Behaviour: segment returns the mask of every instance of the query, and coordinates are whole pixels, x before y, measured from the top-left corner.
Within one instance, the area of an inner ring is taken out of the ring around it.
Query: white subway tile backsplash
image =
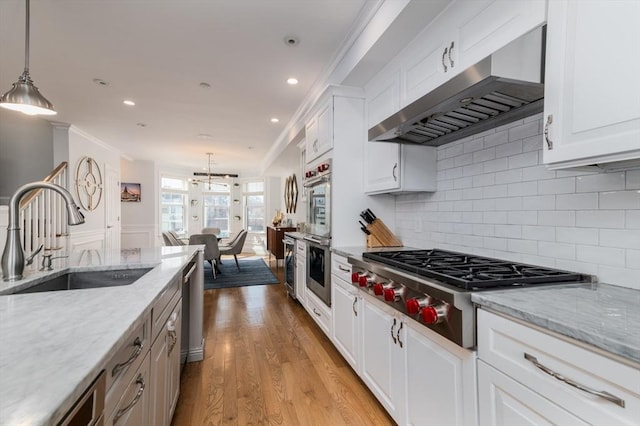
[[[599,241],[599,233],[597,229],[585,228],[563,227],[556,227],[556,241],[560,242],[577,244],[598,245]]]
[[[543,241],[556,241],[556,228],[548,226],[542,226],[522,225],[522,237],[523,239]]]
[[[635,249],[640,249],[640,230],[633,230],[627,229],[623,230],[611,229],[600,229],[600,245],[610,247],[615,247]]]
[[[575,193],[575,178],[565,178],[561,179],[557,179],[543,180],[538,181],[538,192],[540,195],[549,194],[560,194]]]
[[[534,166],[538,164],[538,152],[528,152],[524,153],[515,155],[508,157],[508,168],[510,169],[521,168],[525,167]]]
[[[627,191],[600,192],[600,201],[599,203],[600,209],[633,209],[635,210],[640,209],[640,191],[631,190]]]
[[[576,211],[576,227],[593,228],[625,228],[625,212],[621,210],[582,210],[580,211]]]
[[[575,211],[538,211],[538,224],[542,225],[557,226],[575,226]]]
[[[640,170],[630,170],[626,172],[626,189],[629,190],[636,189],[640,189]]]
[[[584,262],[588,262],[596,264],[621,267],[625,266],[625,252],[623,249],[586,245],[576,245],[576,252],[577,260]]]
[[[524,182],[514,183],[508,185],[508,196],[512,197],[523,196],[528,196],[537,195],[538,189],[538,183],[535,181],[528,182]]]
[[[542,113],[437,148],[437,192],[396,196],[396,231],[406,245],[427,248],[435,247],[597,275],[600,281],[640,289],[640,169],[612,172],[572,170],[548,170],[542,162]]]
[[[494,227],[495,236],[498,237],[517,239],[522,239],[522,225],[508,225],[496,224]]]
[[[580,194],[560,194],[556,196],[556,209],[561,210],[581,210],[598,209],[598,193],[582,193]]]
[[[626,212],[625,227],[628,229],[640,229],[640,210],[630,210]]]
[[[538,224],[537,215],[537,211],[508,211],[507,214],[507,224],[535,225]]]
[[[509,141],[519,140],[539,134],[539,124],[537,120],[532,122],[525,123],[521,125],[513,127],[509,129]]]
[[[581,176],[576,177],[576,192],[593,192],[606,191],[625,190],[625,172],[620,172],[618,173],[602,173],[593,175]]]
[[[523,210],[555,210],[555,202],[556,198],[555,195],[541,195],[539,196],[533,196],[523,197]]]
[[[484,147],[487,148],[507,143],[509,141],[508,136],[508,130],[504,130],[485,136],[484,139]]]
[[[496,146],[496,158],[512,156],[523,153],[523,145],[522,140],[517,140],[508,143]]]
[[[495,159],[495,147],[490,147],[492,148],[488,148],[474,152],[473,155],[473,159],[474,163],[480,163],[491,160]]]

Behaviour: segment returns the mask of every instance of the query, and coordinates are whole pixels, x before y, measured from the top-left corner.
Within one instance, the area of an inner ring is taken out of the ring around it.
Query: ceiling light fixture
[[[291,77],[292,78],[288,78],[286,82],[290,85],[297,85],[299,81],[298,80],[298,79]]]
[[[26,0],[26,15],[25,38],[25,67],[23,72],[10,90],[0,97],[0,107],[21,112],[28,115],[53,115],[57,114],[53,106],[39,91],[31,79],[29,73],[29,22],[30,1]]]
[[[278,123],[279,121],[279,119],[275,117],[270,119],[271,123]]]
[[[212,182],[212,177],[216,177],[231,178],[229,177],[237,178],[238,176],[237,174],[221,173],[212,173],[211,170],[212,161],[211,157],[214,153],[209,152],[205,154],[208,156],[208,170],[206,173],[200,172],[193,172],[194,176],[207,176],[208,178],[207,182],[208,188],[210,191]],[[202,168],[206,171],[207,169]]]
[[[130,100],[123,100],[123,104],[130,106],[134,106],[136,105],[134,101]]]

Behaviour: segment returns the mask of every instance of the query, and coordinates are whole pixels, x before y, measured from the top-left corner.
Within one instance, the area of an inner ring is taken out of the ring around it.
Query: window
[[[243,196],[245,211],[245,227],[249,232],[262,233],[265,231],[265,217],[264,194],[264,181],[254,181],[252,182],[246,182],[243,187]]]
[[[163,232],[173,231],[179,234],[186,234],[187,224],[187,206],[188,184],[186,180],[166,177],[161,177],[161,228]]]
[[[203,207],[204,227],[218,227],[222,232],[227,233],[230,231],[230,187],[228,183],[221,183],[215,182],[210,184],[205,185],[203,196]]]

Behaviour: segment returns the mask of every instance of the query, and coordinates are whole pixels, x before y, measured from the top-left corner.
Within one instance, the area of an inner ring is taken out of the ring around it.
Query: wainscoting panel
[[[121,233],[121,249],[136,248],[146,248],[160,246],[162,245],[161,237],[156,237],[155,226],[152,225],[148,226],[134,225],[136,226],[122,226]]]

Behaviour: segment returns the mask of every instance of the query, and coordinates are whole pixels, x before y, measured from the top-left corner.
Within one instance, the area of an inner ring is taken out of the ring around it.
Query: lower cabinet
[[[358,294],[358,290],[351,285],[335,275],[332,275],[332,301],[333,313],[332,317],[333,325],[333,331],[332,340],[337,349],[356,372],[359,373],[360,362],[360,354],[361,322],[360,318],[362,314],[362,299]]]
[[[151,375],[149,354],[147,353],[139,367],[131,377],[128,383],[114,409],[110,412],[105,413],[105,426],[135,426],[151,424],[149,419],[150,397],[149,390]]]
[[[569,339],[507,317],[478,309],[478,385],[480,421],[483,425],[541,424],[566,424],[637,425],[640,418],[640,364],[629,365],[604,355],[600,350],[593,350]]]

